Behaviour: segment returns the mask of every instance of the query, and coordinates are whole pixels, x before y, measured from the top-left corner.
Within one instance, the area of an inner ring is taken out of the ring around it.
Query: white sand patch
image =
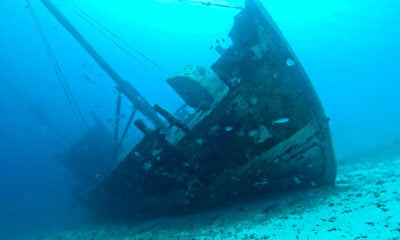
[[[179,239],[190,240],[221,239],[288,239],[317,240],[332,239],[378,239],[391,240],[400,239],[400,158],[380,162],[358,163],[339,167],[339,172],[336,186],[327,188],[317,188],[309,190],[301,190],[264,200],[232,206],[226,209],[188,216],[152,220],[136,224],[112,224],[92,226],[65,232],[59,232],[55,235],[36,237],[31,239],[54,240],[67,240],[71,239],[100,240],[106,239],[121,240]]]

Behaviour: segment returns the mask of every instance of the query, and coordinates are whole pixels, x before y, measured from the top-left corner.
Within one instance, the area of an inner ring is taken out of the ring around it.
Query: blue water
[[[400,64],[400,2],[396,0],[375,1],[344,0],[328,1],[306,0],[266,0],[265,4],[302,63],[313,83],[331,120],[331,127],[337,156],[339,160],[366,150],[397,146],[400,138]],[[66,99],[33,21],[27,3],[22,0],[1,0],[0,5],[0,211],[0,239],[63,225],[74,224],[86,220],[85,210],[78,205],[69,190],[73,182],[73,178],[64,167],[55,160],[54,155],[63,151],[67,148],[57,137],[32,111],[32,106],[38,107],[48,120],[72,142],[81,136],[82,130]],[[108,39],[94,30],[63,4],[59,6],[68,18],[123,77],[131,82],[152,104],[159,103],[169,111],[176,109],[182,102],[167,85],[164,80],[168,75],[188,63],[209,66],[219,57],[210,47],[218,39],[228,39],[227,34],[238,10],[205,6],[177,1],[157,0],[89,0],[85,1],[69,0],[117,34],[164,69],[167,73],[148,63],[146,68],[114,46]],[[44,8],[39,1],[32,1],[33,7],[80,108],[90,125],[94,124],[90,117],[90,111],[94,111],[111,129],[112,124],[106,121],[114,116],[116,95],[113,82]],[[214,1],[235,6],[243,6],[243,1]],[[130,107],[125,100],[122,111],[129,112]]]

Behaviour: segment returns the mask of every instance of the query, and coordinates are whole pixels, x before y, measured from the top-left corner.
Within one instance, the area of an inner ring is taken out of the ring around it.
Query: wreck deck
[[[270,16],[258,0],[248,0],[244,9],[236,16],[234,26],[229,34],[234,44],[224,51],[212,69],[229,88],[225,96],[210,109],[199,110],[188,120],[182,123],[189,127],[185,131],[175,126],[173,131],[154,130],[148,133],[119,166],[100,182],[83,194],[81,199],[84,204],[102,215],[124,217],[146,217],[193,212],[208,208],[228,204],[247,195],[265,194],[297,187],[314,186],[333,184],[336,176],[336,165],[327,118],[317,95],[303,68]],[[277,119],[286,119],[282,123]]]

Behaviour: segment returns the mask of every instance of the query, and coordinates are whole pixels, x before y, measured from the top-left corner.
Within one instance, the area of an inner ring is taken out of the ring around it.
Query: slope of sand
[[[259,200],[254,202],[237,204],[226,209],[189,216],[166,218],[137,223],[98,224],[67,231],[58,231],[48,235],[35,236],[30,239],[45,240],[68,240],[73,239],[100,240],[171,239],[197,240],[212,239],[313,239],[378,239],[391,240],[400,239],[400,158],[394,158],[379,162],[355,163],[340,166],[336,186],[327,188],[318,188],[287,193],[267,200]]]

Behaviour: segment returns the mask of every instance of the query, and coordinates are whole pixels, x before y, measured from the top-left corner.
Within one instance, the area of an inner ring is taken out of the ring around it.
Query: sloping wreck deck
[[[258,0],[247,0],[245,8],[235,17],[234,25],[229,35],[233,43],[228,49],[222,49],[220,58],[212,66],[212,71],[196,66],[188,66],[167,80],[170,84],[185,101],[198,110],[186,119],[175,118],[155,105],[155,109],[167,119],[173,127],[167,131],[159,129],[151,130],[138,121],[136,123],[146,135],[124,160],[113,171],[94,186],[82,194],[81,202],[101,215],[123,217],[146,217],[193,212],[208,208],[227,204],[248,195],[266,194],[277,191],[299,187],[333,184],[336,176],[336,166],[328,123],[328,119],[305,71],[266,10]]]

